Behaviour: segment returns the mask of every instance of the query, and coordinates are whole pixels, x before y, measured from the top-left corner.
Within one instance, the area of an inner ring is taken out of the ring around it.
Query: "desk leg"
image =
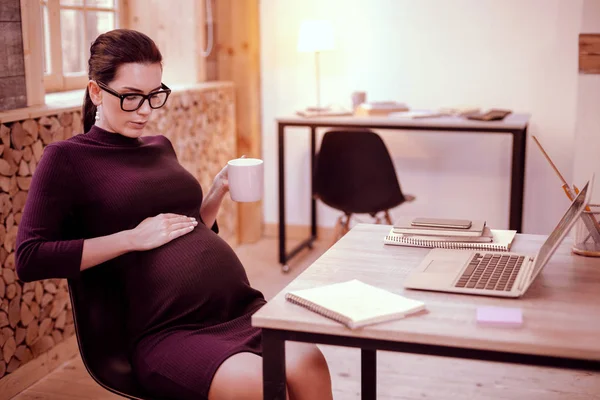
[[[314,182],[313,182],[316,157],[316,127],[312,126],[311,129],[311,156],[310,163],[311,185],[311,235],[313,240],[317,239],[317,222],[316,200],[314,196]]]
[[[367,400],[376,399],[376,350],[361,349],[361,400]]]
[[[513,230],[517,230],[518,233],[522,233],[523,204],[524,196],[524,184],[525,164],[526,146],[527,129],[513,132],[513,148],[511,174],[510,202],[509,219],[509,229]]]
[[[311,187],[311,236],[286,253],[286,226],[285,203],[285,154],[284,137],[285,125],[278,122],[278,137],[279,187],[279,261],[282,267],[283,272],[289,272],[288,261],[305,248],[312,249],[313,243],[317,236],[316,211],[316,201],[313,196],[313,192]],[[310,162],[311,186],[316,154],[316,127],[311,126],[311,151]]]
[[[285,340],[281,339],[278,335],[268,329],[262,329],[263,351],[263,400],[286,400],[285,357]]]
[[[286,225],[285,216],[285,188],[284,145],[284,134],[285,126],[278,122],[278,153],[279,173],[279,184],[278,188],[279,192],[279,261],[282,266],[286,264],[286,240],[285,223]]]

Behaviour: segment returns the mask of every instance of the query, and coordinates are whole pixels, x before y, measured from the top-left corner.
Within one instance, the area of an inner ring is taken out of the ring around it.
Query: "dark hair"
[[[116,29],[99,35],[90,47],[89,70],[88,76],[90,80],[94,80],[109,84],[115,77],[118,67],[126,63],[145,63],[149,64],[162,62],[162,56],[154,41],[144,34],[135,30],[123,29]],[[91,99],[87,88],[85,89],[84,102],[82,109],[84,132],[88,132],[91,128],[95,121],[96,108]]]

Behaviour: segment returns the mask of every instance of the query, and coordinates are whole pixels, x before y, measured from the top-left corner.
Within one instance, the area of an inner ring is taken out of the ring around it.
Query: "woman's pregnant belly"
[[[262,294],[250,287],[245,270],[232,248],[223,240],[203,224],[199,224],[193,231],[158,248],[135,254],[135,265],[128,269],[127,286],[127,294],[132,333],[135,335],[176,326],[181,327],[189,325],[195,328],[215,325],[236,318],[249,310],[255,302],[263,299]]]

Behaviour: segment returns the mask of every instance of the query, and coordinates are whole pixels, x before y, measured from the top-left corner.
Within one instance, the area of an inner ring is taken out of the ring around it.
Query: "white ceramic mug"
[[[356,91],[351,94],[351,96],[352,106],[354,111],[356,111],[356,108],[361,104],[366,102],[367,96],[366,92],[362,91]]]
[[[241,158],[228,161],[228,176],[230,196],[233,201],[240,202],[253,202],[261,200],[263,194],[264,182],[264,173],[263,160],[252,158]]]

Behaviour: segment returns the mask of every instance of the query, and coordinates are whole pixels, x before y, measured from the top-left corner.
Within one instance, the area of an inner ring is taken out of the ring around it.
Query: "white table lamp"
[[[316,86],[317,102],[316,107],[309,107],[308,111],[326,111],[328,107],[321,107],[320,94],[320,79],[319,56],[320,52],[334,49],[334,40],[333,27],[329,21],[321,20],[306,20],[301,23],[299,33],[297,47],[298,52],[314,52],[315,56],[316,82]]]

